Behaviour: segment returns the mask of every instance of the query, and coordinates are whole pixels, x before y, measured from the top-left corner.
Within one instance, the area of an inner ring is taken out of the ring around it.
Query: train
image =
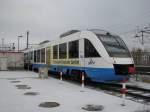
[[[96,29],[92,29],[90,30],[71,30],[60,35],[58,39],[57,40],[49,41],[44,42],[35,47],[30,48],[23,51],[24,53],[24,67],[31,70],[38,71],[40,67],[47,67],[49,72],[55,74],[57,74],[61,72],[65,77],[71,77],[75,79],[77,79],[81,78],[81,73],[85,73],[85,79],[88,80],[96,82],[106,82],[121,81],[125,79],[129,80],[130,74],[134,73],[135,71],[134,62],[130,52],[123,40],[117,35],[104,30]]]

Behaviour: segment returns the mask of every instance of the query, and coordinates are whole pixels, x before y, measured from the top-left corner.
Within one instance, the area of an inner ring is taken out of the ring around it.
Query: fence
[[[133,52],[131,53],[133,57],[135,65],[138,66],[150,66],[150,52],[149,52],[135,51],[137,52]]]

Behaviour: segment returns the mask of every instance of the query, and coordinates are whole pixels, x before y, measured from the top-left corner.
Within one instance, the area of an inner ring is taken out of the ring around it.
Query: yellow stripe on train
[[[52,63],[50,64],[55,64],[69,66],[81,66],[79,62],[79,60],[52,60]]]

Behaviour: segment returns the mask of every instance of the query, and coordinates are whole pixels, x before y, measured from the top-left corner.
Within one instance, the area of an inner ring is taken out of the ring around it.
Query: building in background
[[[21,52],[10,52],[12,51],[8,52],[9,51],[5,52],[0,52],[0,70],[19,70],[24,68],[24,54]]]

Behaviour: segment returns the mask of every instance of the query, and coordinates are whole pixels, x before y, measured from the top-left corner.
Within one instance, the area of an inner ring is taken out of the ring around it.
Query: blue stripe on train
[[[52,66],[48,69],[51,71],[56,72],[60,71],[58,72],[62,71],[65,75],[68,69],[69,70],[78,70],[85,71],[88,77],[92,79],[90,80],[97,82],[112,81],[119,81],[123,80],[124,76],[116,75],[114,69],[112,68],[98,68],[84,67],[80,67],[66,66],[54,65],[50,65]]]
[[[49,68],[50,71],[55,72],[60,72],[60,71],[64,73],[62,74],[68,75],[70,74],[66,74],[67,70],[71,71],[72,70],[78,70],[85,71],[88,77],[91,78],[92,81],[98,82],[113,81],[119,81],[124,80],[122,79],[126,77],[125,76],[117,75],[116,76],[115,72],[113,68],[97,68],[87,67],[83,67],[67,66],[55,65],[51,65]],[[45,67],[48,65],[44,64],[33,64],[33,68]],[[127,75],[126,78],[128,78]]]

